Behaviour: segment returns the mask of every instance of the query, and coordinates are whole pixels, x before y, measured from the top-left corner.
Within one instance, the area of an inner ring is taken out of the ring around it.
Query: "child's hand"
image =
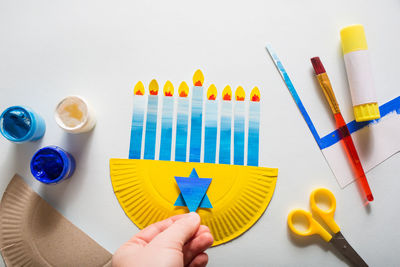
[[[201,267],[206,265],[208,261],[208,255],[203,252],[213,244],[213,238],[207,226],[200,225],[200,218],[198,214],[193,212],[188,214],[178,215],[151,225],[141,231],[120,247],[113,256],[112,263],[113,267],[135,266],[174,267],[179,266]]]

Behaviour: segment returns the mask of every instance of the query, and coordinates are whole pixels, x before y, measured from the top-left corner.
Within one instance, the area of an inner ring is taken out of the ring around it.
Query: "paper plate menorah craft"
[[[174,88],[171,82],[167,81],[163,89],[163,96],[158,95],[159,87],[156,80],[152,80],[149,85],[149,95],[146,95],[143,83],[138,81],[134,89],[133,111],[129,155],[129,159],[110,159],[110,175],[115,194],[126,215],[141,229],[153,223],[174,215],[197,211],[201,218],[201,223],[208,226],[214,238],[214,246],[232,240],[245,232],[261,217],[271,200],[277,180],[278,169],[259,167],[260,93],[258,88],[254,87],[250,95],[250,101],[245,101],[245,90],[239,86],[235,93],[235,100],[232,102],[232,91],[230,85],[224,88],[220,102],[217,98],[217,88],[213,85],[209,86],[206,96],[203,88],[204,76],[198,69],[193,76],[193,87],[191,91],[185,82],[181,83],[178,90],[178,97],[174,97]],[[159,99],[162,105],[160,114],[158,114]]]

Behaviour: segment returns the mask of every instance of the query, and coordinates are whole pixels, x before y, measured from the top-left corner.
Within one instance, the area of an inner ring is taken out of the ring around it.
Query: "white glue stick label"
[[[368,50],[359,50],[361,51],[356,51],[345,54],[344,57],[345,65],[349,84],[352,100],[353,106],[369,103],[377,102],[372,73]]]

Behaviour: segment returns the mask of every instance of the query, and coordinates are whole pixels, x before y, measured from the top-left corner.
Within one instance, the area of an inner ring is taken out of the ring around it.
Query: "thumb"
[[[182,250],[184,244],[190,240],[194,235],[197,231],[200,225],[200,217],[196,212],[192,212],[184,215],[181,219],[176,221],[168,228],[161,233],[152,240],[150,244],[151,246],[155,245],[158,246],[171,248],[171,246],[175,249]]]

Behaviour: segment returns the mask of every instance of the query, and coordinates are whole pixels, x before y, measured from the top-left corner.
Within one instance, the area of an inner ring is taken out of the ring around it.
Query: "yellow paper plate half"
[[[175,180],[175,176],[188,177],[194,167],[200,178],[213,178],[208,189],[207,195],[213,207],[212,209],[200,208],[196,211],[201,216],[201,223],[208,226],[214,238],[214,246],[230,241],[247,231],[261,216],[267,207],[273,195],[277,179],[278,169],[271,168],[216,164],[128,159],[110,159],[110,175],[114,191],[119,202],[128,217],[141,229],[151,224],[171,216],[188,212],[187,207],[178,207],[173,205],[181,192]]]

